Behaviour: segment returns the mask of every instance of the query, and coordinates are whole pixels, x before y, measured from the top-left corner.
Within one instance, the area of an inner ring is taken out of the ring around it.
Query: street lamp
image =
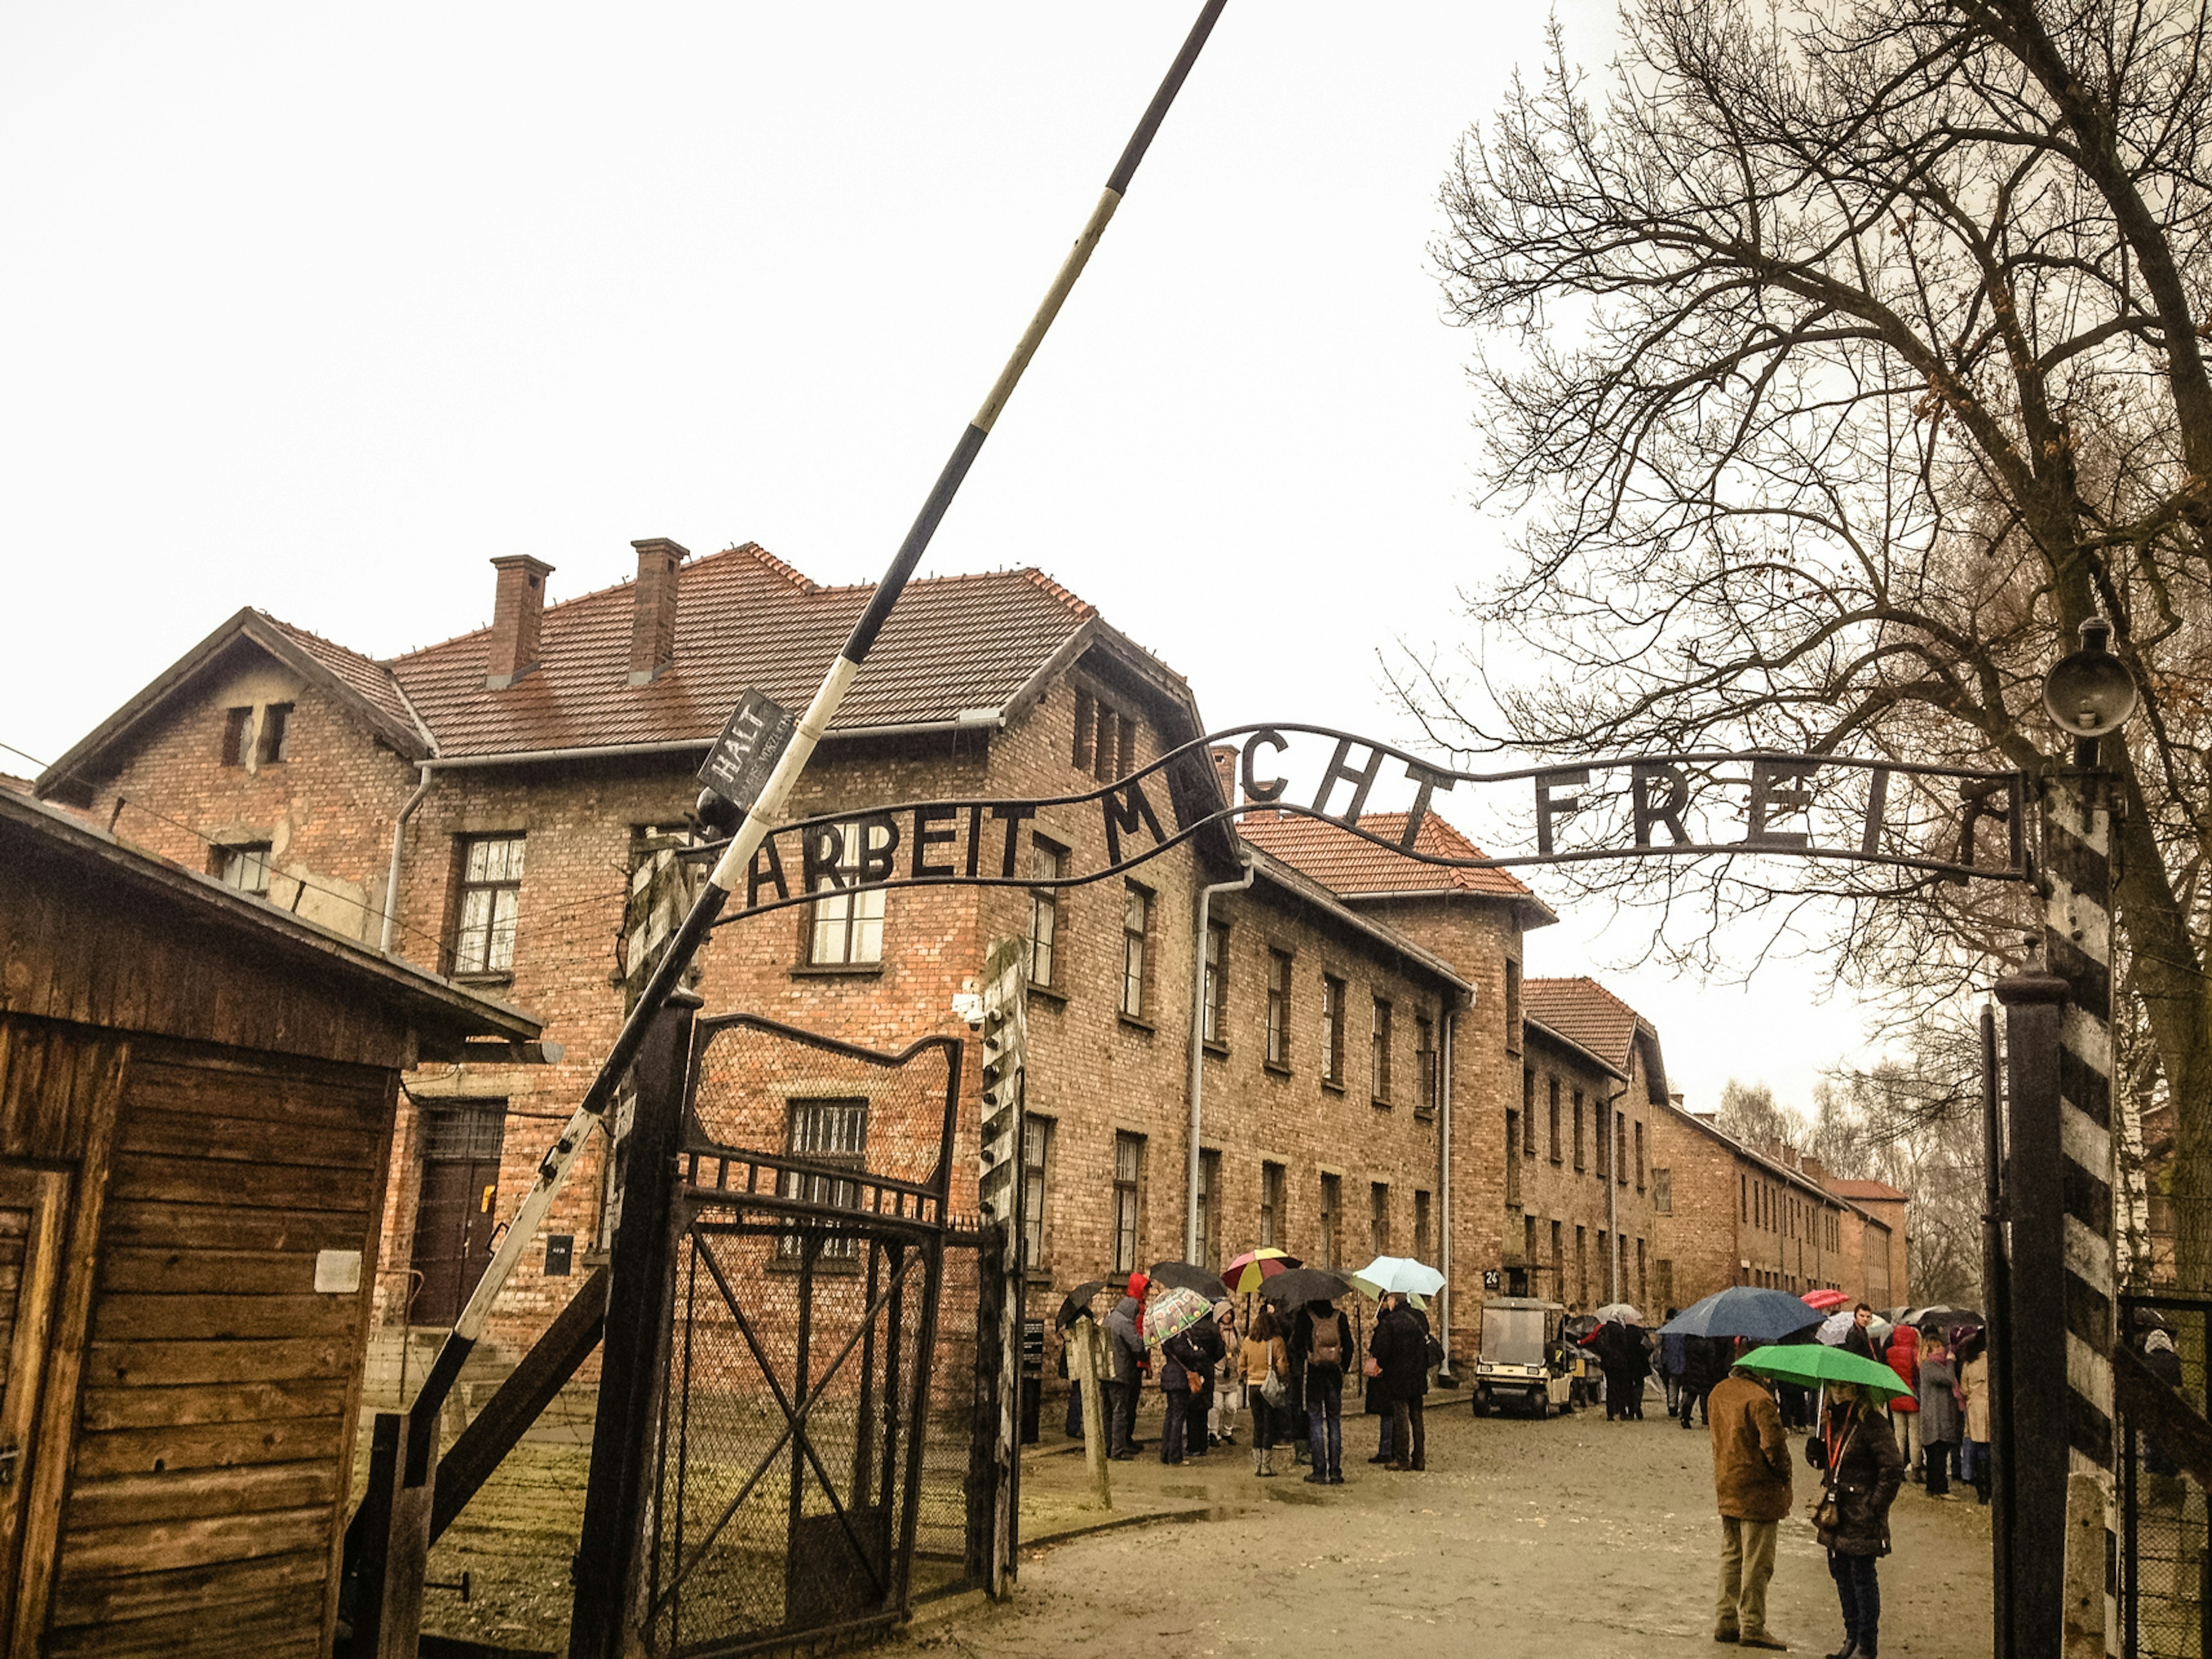
[[[2094,616],[2080,624],[2081,649],[2062,659],[2047,672],[2043,686],[2043,702],[2057,725],[2076,738],[2075,765],[2085,769],[2097,766],[2097,739],[2121,728],[2139,702],[2139,691],[2125,664],[2111,653],[2112,623]]]

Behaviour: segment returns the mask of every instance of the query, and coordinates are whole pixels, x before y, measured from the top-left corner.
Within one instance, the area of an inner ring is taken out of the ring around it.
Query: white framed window
[[[1029,980],[1035,985],[1051,988],[1055,981],[1060,889],[1041,888],[1030,890]],[[1034,879],[1056,881],[1066,875],[1066,850],[1038,838],[1031,842],[1031,872]]]
[[[1125,890],[1123,972],[1120,1006],[1121,1013],[1137,1020],[1144,1018],[1148,966],[1148,936],[1152,896],[1147,890],[1130,883]]]
[[[471,837],[464,844],[453,951],[453,972],[462,975],[501,973],[512,970],[519,915],[519,896],[525,867],[526,839],[521,834]]]
[[[225,845],[215,849],[215,872],[225,886],[254,896],[266,896],[270,885],[271,845],[265,842]]]
[[[1203,1041],[1218,1045],[1225,1042],[1227,983],[1226,979],[1230,932],[1227,923],[1209,921],[1205,948],[1203,1012]]]
[[[1267,1013],[1266,1063],[1271,1066],[1287,1069],[1290,1060],[1291,954],[1279,950],[1269,950]]]
[[[1145,1140],[1143,1136],[1121,1131],[1115,1135],[1113,1199],[1115,1227],[1115,1273],[1124,1275],[1136,1270],[1139,1243],[1139,1225],[1140,1190]]]
[[[882,852],[895,830],[886,820],[854,820],[837,824],[840,851],[834,869],[819,876],[816,891],[829,895],[813,902],[808,961],[816,965],[866,965],[881,962],[886,896],[884,891],[853,892],[841,890],[860,880],[865,851]]]
[[[1034,1272],[1046,1267],[1044,1219],[1055,1124],[1053,1119],[1030,1115],[1024,1120],[1023,1134],[1024,1182],[1021,1202],[1023,1250],[1023,1267]]]

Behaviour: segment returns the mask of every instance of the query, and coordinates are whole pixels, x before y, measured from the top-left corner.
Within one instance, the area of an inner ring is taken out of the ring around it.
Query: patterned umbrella
[[[1832,1347],[1840,1347],[1856,1324],[1854,1314],[1847,1310],[1832,1314],[1821,1322],[1816,1334],[1820,1343]]]
[[[1212,1314],[1212,1307],[1206,1297],[1188,1288],[1176,1287],[1165,1291],[1145,1307],[1142,1321],[1142,1337],[1148,1346],[1158,1345],[1189,1328]]]
[[[1232,1292],[1243,1294],[1258,1291],[1264,1279],[1303,1266],[1301,1260],[1273,1248],[1264,1248],[1243,1254],[1233,1260],[1220,1275],[1221,1282]]]

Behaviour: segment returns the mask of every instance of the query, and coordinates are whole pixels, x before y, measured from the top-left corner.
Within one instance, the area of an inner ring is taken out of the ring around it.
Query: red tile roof
[[[1638,1012],[1589,976],[1525,980],[1522,994],[1523,1015],[1626,1072],[1631,1065],[1632,1043],[1642,1020]]]
[[[546,607],[538,669],[504,690],[485,689],[489,629],[395,659],[387,666],[448,757],[712,738],[744,690],[755,686],[796,713],[805,706],[873,586],[821,587],[750,543],[686,562],[680,571],[675,665],[648,686],[630,687],[627,676],[634,588],[627,583]],[[915,580],[905,592],[832,726],[845,731],[951,720],[967,710],[1002,708],[1095,614],[1094,609],[1034,569]]]
[[[1887,1183],[1875,1180],[1831,1180],[1823,1182],[1827,1189],[1837,1195],[1848,1200],[1902,1202],[1909,1201],[1907,1194]]]
[[[383,664],[257,609],[253,615],[280,634],[340,683],[403,729],[423,732],[422,725],[404,696],[389,668]]]
[[[1281,860],[1301,870],[1340,896],[1460,892],[1519,899],[1534,896],[1527,886],[1505,870],[1458,868],[1427,864],[1364,840],[1332,822],[1290,813],[1252,812],[1238,820],[1238,834]],[[1425,816],[1415,838],[1415,849],[1438,857],[1480,858],[1487,854],[1433,811]],[[1364,814],[1358,822],[1363,830],[1395,843],[1403,836],[1407,815],[1404,813]]]

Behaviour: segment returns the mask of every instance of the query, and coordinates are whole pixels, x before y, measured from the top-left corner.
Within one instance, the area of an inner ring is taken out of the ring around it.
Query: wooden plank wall
[[[64,1510],[46,1650],[55,1655],[223,1654],[312,1655],[327,1649],[396,1086],[391,1072],[140,1039],[124,1082],[85,1358],[75,1462]],[[348,1296],[314,1292],[315,1255],[325,1249],[362,1251],[361,1291]]]
[[[51,847],[13,836],[0,838],[9,864],[0,880],[0,1013],[27,1014],[93,1026],[216,1042],[258,1051],[305,1052],[354,1063],[396,1066],[412,1064],[411,1040],[401,1010],[339,962],[307,963],[270,950],[185,903],[161,897],[118,903],[112,874]]]

